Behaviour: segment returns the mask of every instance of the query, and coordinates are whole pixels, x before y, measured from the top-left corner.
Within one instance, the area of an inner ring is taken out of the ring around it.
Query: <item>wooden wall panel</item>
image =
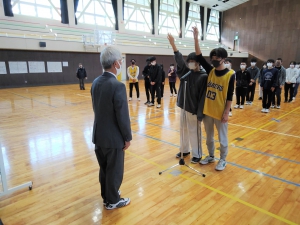
[[[251,0],[245,3],[224,12],[223,21],[222,42],[232,48],[235,32],[239,32],[240,44],[240,51],[246,51],[263,61],[273,57],[275,59],[279,57],[283,58],[283,65],[288,68],[289,62],[293,60],[300,61],[300,43],[299,39],[300,35],[300,21],[298,17],[300,14],[300,0]]]

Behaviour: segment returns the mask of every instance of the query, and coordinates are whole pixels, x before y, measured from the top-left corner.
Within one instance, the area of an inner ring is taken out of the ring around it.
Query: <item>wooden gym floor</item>
[[[90,84],[86,84],[86,91],[80,91],[78,85],[70,85],[4,89],[0,90],[0,145],[3,155],[10,188],[28,181],[33,181],[33,188],[30,192],[27,188],[0,198],[0,217],[5,225],[24,224],[137,224],[141,225],[156,224],[227,224],[231,225],[242,224],[300,224],[300,104],[298,99],[292,103],[282,103],[282,109],[272,109],[270,114],[261,113],[261,102],[256,91],[254,104],[243,109],[233,110],[233,116],[229,122],[229,151],[227,168],[223,172],[214,171],[215,164],[201,166],[197,164],[192,167],[206,174],[205,179],[186,167],[177,167],[159,176],[158,172],[179,162],[175,157],[179,146],[179,109],[176,105],[176,97],[170,97],[168,84],[166,87],[161,109],[149,108],[144,105],[145,97],[143,82],[140,82],[141,102],[137,101],[135,95],[129,105],[133,137],[131,147],[126,151],[124,180],[121,187],[122,197],[131,197],[131,204],[127,207],[110,211],[103,208],[98,179],[98,166],[91,138],[93,119],[90,92]],[[203,128],[203,148],[206,155],[205,133]],[[219,157],[218,150],[215,157]]]

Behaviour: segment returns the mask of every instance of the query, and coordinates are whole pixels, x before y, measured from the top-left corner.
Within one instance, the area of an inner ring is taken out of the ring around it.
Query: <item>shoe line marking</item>
[[[257,170],[244,166],[238,164],[233,162],[226,161],[228,165],[229,164],[232,165],[236,167],[241,168],[248,171],[256,173],[260,175],[262,175],[273,179],[276,180],[292,185],[297,186],[295,187],[300,187],[300,184],[275,176],[262,172],[258,170]],[[180,146],[163,140],[147,135],[137,132],[133,131],[131,132],[148,138],[151,139],[173,146],[179,148]],[[214,158],[219,160],[219,158],[216,157]],[[203,154],[204,157],[207,154]]]

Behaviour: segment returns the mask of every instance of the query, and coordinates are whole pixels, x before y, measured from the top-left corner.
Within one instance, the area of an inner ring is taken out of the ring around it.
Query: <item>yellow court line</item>
[[[267,123],[246,134],[240,137],[241,138],[243,139],[257,132],[263,128],[271,124],[272,123],[276,122],[275,121],[271,121]],[[278,119],[280,119],[294,112],[294,111],[298,111],[296,110],[300,109],[300,107],[298,107],[293,110],[277,118]],[[232,144],[238,141],[239,140],[234,140],[230,143]]]
[[[181,174],[180,177],[181,177],[192,182],[208,189],[219,194],[229,198],[242,204],[260,212],[276,219],[291,225],[297,225],[297,223],[295,223],[282,217],[272,213],[266,210],[247,202],[240,199],[236,197],[231,195],[212,187],[201,182],[191,178],[185,175]],[[166,168],[148,159],[142,157],[136,154],[131,152],[128,150],[126,150],[126,152],[135,157],[143,160],[144,161],[156,166],[160,168]]]

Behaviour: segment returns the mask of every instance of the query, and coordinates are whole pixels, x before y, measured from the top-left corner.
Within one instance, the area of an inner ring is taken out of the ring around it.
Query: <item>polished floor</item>
[[[176,105],[176,98],[170,96],[167,84],[161,110],[144,106],[145,95],[142,81],[140,82],[141,102],[137,101],[135,95],[129,105],[133,137],[131,147],[126,151],[124,180],[121,187],[122,197],[131,197],[131,204],[126,207],[110,211],[103,208],[98,179],[98,166],[91,139],[93,115],[89,90],[91,85],[86,83],[86,91],[80,91],[78,85],[69,85],[4,89],[0,89],[0,145],[10,188],[28,181],[33,181],[33,187],[31,191],[25,188],[14,193],[0,198],[0,217],[5,225],[26,224],[131,224],[147,225],[152,224],[214,224],[254,224],[300,224],[300,100],[290,103],[282,103],[281,109],[272,109],[270,114],[261,114],[261,104],[256,93],[254,104],[243,109],[234,109],[229,122],[229,139],[230,143],[227,168],[220,173],[214,169],[216,163],[203,166],[198,164],[189,165],[207,175],[205,179],[186,167],[179,166],[159,176],[159,172],[179,162],[175,157],[179,146],[179,110]],[[207,154],[204,131],[203,145],[204,153]],[[219,147],[217,134],[215,134],[216,146]],[[218,150],[215,157],[219,156]]]

